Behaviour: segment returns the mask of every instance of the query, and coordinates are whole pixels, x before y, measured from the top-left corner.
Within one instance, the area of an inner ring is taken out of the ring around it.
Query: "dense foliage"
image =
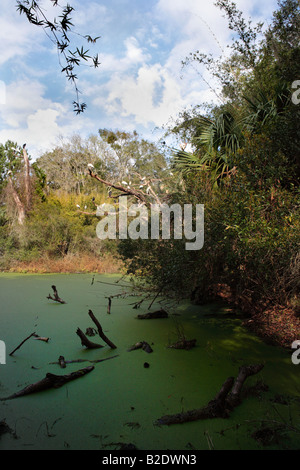
[[[142,274],[162,291],[175,293],[180,297],[184,295],[200,302],[212,297],[225,288],[233,301],[248,312],[262,311],[271,305],[281,305],[299,307],[300,267],[300,192],[299,188],[300,166],[299,124],[300,120],[300,106],[292,98],[293,91],[292,83],[300,77],[299,46],[300,5],[296,0],[279,1],[279,9],[274,14],[273,22],[258,43],[257,36],[261,29],[261,24],[253,27],[242,18],[234,3],[218,1],[218,6],[224,10],[229,20],[230,27],[236,34],[231,57],[225,61],[205,56],[199,52],[192,54],[189,60],[208,67],[214,77],[220,78],[223,89],[223,104],[212,109],[206,114],[201,114],[197,105],[192,112],[183,112],[178,123],[170,130],[192,146],[192,152],[181,150],[174,155],[174,169],[183,177],[185,190],[180,196],[181,203],[205,204],[205,241],[203,249],[197,252],[185,251],[183,240],[151,241],[151,250],[148,241],[122,241],[120,251],[129,264],[129,272]]]

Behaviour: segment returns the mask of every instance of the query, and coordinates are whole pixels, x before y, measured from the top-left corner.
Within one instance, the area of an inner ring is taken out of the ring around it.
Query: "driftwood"
[[[45,378],[40,381],[30,385],[8,397],[0,399],[0,401],[4,401],[13,399],[39,392],[49,389],[54,388],[59,388],[69,382],[78,378],[82,377],[93,370],[95,366],[90,366],[88,367],[71,373],[67,375],[60,376],[49,373],[47,373]]]
[[[115,349],[118,347],[111,342],[104,333],[102,328],[99,322],[96,318],[91,310],[90,309],[88,313],[90,317],[95,324],[97,328],[99,336],[101,337],[104,342],[113,349]]]
[[[144,351],[148,353],[152,353],[153,351],[153,350],[150,345],[146,342],[145,341],[141,341],[130,347],[127,351],[131,351],[139,349],[143,349]]]
[[[63,304],[67,303],[59,297],[56,286],[54,285],[51,286],[54,293],[54,297],[53,297],[49,294],[47,298],[48,299],[55,301],[62,304]]]
[[[34,331],[33,333],[21,342],[9,355],[10,356],[11,356],[19,349],[20,349],[23,344],[31,338],[31,337],[36,336],[36,334]]]
[[[141,314],[136,317],[139,319],[155,319],[164,318],[168,318],[168,314],[164,309],[160,309],[160,310],[154,312],[150,312],[145,314]]]
[[[82,346],[84,346],[89,349],[94,349],[101,348],[104,346],[94,343],[87,338],[80,328],[78,328],[76,332],[76,334],[80,337]]]
[[[65,360],[61,355],[60,357],[58,361],[59,362],[52,362],[48,364],[53,365],[61,365],[61,363],[60,359],[62,358],[63,360],[63,364],[68,365],[66,364],[81,363],[85,362],[94,363],[99,363],[115,358],[119,356],[117,355],[109,357],[106,358],[95,360],[80,359],[70,360]]]
[[[199,420],[217,418],[228,418],[231,410],[241,402],[241,393],[244,382],[248,377],[258,373],[263,369],[264,365],[260,364],[258,365],[242,366],[235,381],[233,377],[229,377],[224,383],[215,398],[208,403],[205,407],[184,412],[172,415],[166,415],[162,417],[155,422],[156,425],[164,425],[179,424]]]
[[[50,338],[46,337],[41,337],[37,335],[34,335],[36,340],[42,341],[48,343]]]
[[[118,357],[118,355],[114,355],[116,356],[113,356],[101,359],[95,360],[80,359],[70,360],[65,360],[61,355],[60,357],[58,361],[59,362],[54,362],[48,363],[51,365],[61,365],[61,357],[63,360],[63,364],[68,365],[66,364],[81,363],[85,362],[94,363],[100,363],[114,358]]]
[[[167,348],[180,349],[189,350],[195,347],[197,339],[190,340],[182,339],[173,344],[172,344]]]

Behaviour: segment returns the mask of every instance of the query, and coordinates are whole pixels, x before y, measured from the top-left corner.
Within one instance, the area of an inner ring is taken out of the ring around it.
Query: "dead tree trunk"
[[[249,376],[254,375],[261,371],[264,367],[261,363],[260,365],[240,366],[239,373],[237,377],[230,393],[227,398],[227,402],[228,406],[232,409],[241,403],[241,393],[243,385],[245,381]]]
[[[8,181],[8,188],[14,200],[17,209],[17,213],[18,221],[19,225],[23,225],[25,220],[26,214],[25,208],[18,194],[13,185],[11,178],[9,176]]]
[[[26,148],[26,144],[24,144],[23,147],[23,156],[25,168],[25,179],[24,177],[25,183],[25,191],[26,205],[26,209],[27,211],[31,209],[31,186],[30,169],[30,165],[28,156]]]
[[[69,374],[61,376],[55,375],[51,373],[47,373],[45,378],[40,381],[30,385],[8,397],[0,399],[0,401],[4,401],[13,399],[17,398],[42,391],[53,388],[59,388],[69,382],[78,378],[82,377],[93,370],[95,366],[90,366],[85,368]]]
[[[104,333],[102,328],[99,322],[96,318],[91,310],[89,310],[88,314],[97,327],[99,336],[103,339],[104,342],[113,349],[115,349],[118,347],[111,342]]]
[[[66,302],[61,299],[58,294],[57,289],[55,285],[50,286],[52,287],[54,293],[54,297],[53,297],[49,294],[47,298],[48,299],[55,301],[62,304],[66,304]]]
[[[239,369],[239,373],[235,381],[233,377],[229,377],[224,383],[215,398],[208,403],[205,407],[172,415],[166,415],[162,417],[155,422],[156,425],[164,425],[179,424],[199,420],[217,418],[228,418],[231,410],[241,402],[241,393],[244,382],[250,376],[256,374],[261,371],[264,366],[261,364],[257,365],[243,366]]]

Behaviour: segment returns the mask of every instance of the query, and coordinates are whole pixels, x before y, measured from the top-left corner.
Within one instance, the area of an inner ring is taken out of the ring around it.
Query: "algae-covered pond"
[[[289,352],[267,345],[244,328],[240,319],[226,318],[227,309],[219,304],[197,307],[184,302],[172,310],[169,319],[137,320],[137,314],[147,313],[148,302],[144,302],[137,311],[131,305],[137,297],[113,298],[111,314],[107,314],[107,297],[124,291],[116,276],[96,276],[92,284],[93,275],[24,275],[0,274],[0,339],[6,343],[6,364],[0,365],[0,397],[6,397],[43,378],[49,372],[60,375],[71,373],[91,363],[69,364],[65,370],[54,364],[62,354],[66,360],[82,359],[91,360],[118,356],[97,364],[91,373],[58,389],[53,389],[0,403],[0,421],[5,420],[14,434],[6,433],[0,436],[0,450],[46,449],[105,450],[118,448],[121,444],[132,443],[140,450],[237,449],[298,449],[300,445],[299,367],[293,364]],[[231,414],[229,419],[214,419],[169,426],[155,426],[155,421],[162,416],[202,407],[214,397],[228,376],[236,376],[241,364],[264,363],[264,368],[257,376],[247,379],[247,385],[253,385],[259,378],[269,389],[257,396],[249,395]],[[83,348],[76,332],[78,327],[85,332],[88,327],[95,327],[88,315],[89,308],[93,311],[108,338],[118,346],[113,351],[97,336],[89,339],[104,345],[102,349],[90,350]],[[183,328],[187,339],[197,338],[197,346],[189,351],[171,349],[166,346],[175,341],[178,327]],[[47,343],[30,338],[11,358],[8,354],[24,339],[34,331],[41,336],[51,338]],[[151,344],[154,353],[148,354],[141,349],[128,352],[129,347],[142,340]],[[53,284],[57,286],[59,294],[67,303],[63,305],[47,299]],[[160,306],[152,305],[152,310]]]

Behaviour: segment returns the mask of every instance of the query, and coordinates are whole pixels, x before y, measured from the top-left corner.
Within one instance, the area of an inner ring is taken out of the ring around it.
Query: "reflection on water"
[[[124,291],[124,287],[114,283],[119,277],[97,275],[92,283],[93,275],[19,275],[1,274],[0,279],[0,339],[5,341],[7,350],[6,365],[0,365],[0,397],[4,397],[44,378],[47,372],[63,375],[91,364],[68,364],[66,370],[52,363],[62,356],[67,360],[83,359],[88,360],[102,359],[117,355],[117,357],[97,364],[91,373],[61,388],[0,403],[0,422],[4,419],[17,436],[5,434],[0,437],[0,449],[115,449],[126,443],[132,443],[139,449],[153,450],[216,449],[251,449],[262,448],[261,430],[278,425],[268,442],[271,448],[298,448],[299,434],[299,371],[292,363],[289,353],[264,343],[244,329],[240,320],[226,314],[227,310],[220,305],[198,306],[183,303],[173,311],[168,319],[136,320],[137,313],[146,313],[148,304],[143,303],[138,311],[130,305],[137,299],[130,297],[112,299],[111,315],[107,315],[107,297]],[[259,376],[248,379],[250,385],[261,379],[270,389],[259,396],[249,396],[235,409],[228,420],[217,419],[164,427],[154,426],[155,420],[164,415],[204,406],[214,397],[227,377],[236,375],[241,364],[264,363],[264,368]],[[88,315],[89,308],[93,311],[108,338],[118,346],[113,351],[97,336],[89,338],[104,345],[102,349],[84,350],[76,333],[77,327],[84,331],[95,326]],[[188,339],[197,339],[197,346],[189,351],[171,349],[166,346],[175,341],[179,328]],[[12,357],[8,355],[18,344],[33,332],[50,339],[48,343],[31,338]],[[64,306],[46,299],[53,284],[57,286],[59,295],[67,302]],[[128,348],[139,341],[147,341],[154,352],[149,355],[141,349],[129,352]],[[161,306],[153,304],[152,311]],[[150,367],[143,367],[146,361]]]

